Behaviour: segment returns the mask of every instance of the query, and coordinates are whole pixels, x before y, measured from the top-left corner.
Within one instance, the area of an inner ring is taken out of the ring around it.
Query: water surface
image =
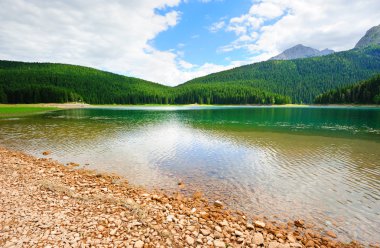
[[[177,181],[184,180],[187,191],[201,190],[211,198],[221,199],[230,206],[242,209],[253,215],[263,215],[283,220],[298,218],[309,220],[321,227],[334,230],[346,239],[358,239],[364,242],[379,242],[378,233],[380,226],[380,109],[347,107],[336,108],[240,107],[116,107],[57,111],[45,114],[18,118],[0,118],[0,145],[25,151],[41,157],[41,151],[50,150],[53,158],[63,162],[77,162],[90,168],[122,174],[132,183],[151,188],[162,188],[166,190],[177,190]]]

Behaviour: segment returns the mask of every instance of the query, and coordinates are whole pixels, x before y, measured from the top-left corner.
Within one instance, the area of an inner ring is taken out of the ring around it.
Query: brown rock
[[[280,244],[280,243],[273,241],[274,242],[270,242],[268,246],[268,248],[277,248]]]
[[[257,245],[260,245],[264,243],[264,238],[262,234],[257,232],[258,233],[255,233],[253,237],[252,242]]]
[[[44,151],[42,154],[42,155],[47,156],[51,154],[51,151]]]
[[[206,229],[200,229],[200,231],[202,234],[202,235],[206,236],[210,235],[210,231]]]
[[[296,241],[296,239],[292,234],[288,234],[287,236],[287,240],[288,239],[290,243],[295,243]]]
[[[253,230],[254,228],[254,226],[252,224],[248,223],[247,223],[246,227],[248,228],[246,229]]]
[[[337,238],[337,236],[333,231],[329,230],[326,232],[326,236],[327,235],[333,238]]]
[[[135,242],[134,247],[135,248],[142,248],[144,246],[144,242],[140,240],[139,240]]]
[[[307,247],[314,247],[315,244],[313,240],[308,240],[305,245]]]
[[[243,236],[243,233],[241,231],[235,230],[234,233],[236,236],[241,237]]]
[[[264,222],[260,221],[256,221],[254,222],[255,226],[262,228],[265,228],[266,224]]]
[[[177,183],[179,184],[178,185],[180,189],[184,189],[185,188],[185,184],[181,181]]]
[[[164,237],[169,237],[170,236],[170,232],[169,231],[165,229],[165,230],[162,231],[161,235]]]
[[[303,220],[295,220],[294,223],[295,226],[298,227],[303,227],[305,223],[304,222]]]
[[[193,199],[197,200],[198,199],[202,198],[202,193],[198,191],[193,194]]]
[[[188,236],[186,236],[186,241],[188,245],[193,245],[195,241],[192,237]]]
[[[225,248],[226,246],[226,244],[222,241],[218,240],[214,240],[213,244],[215,248]]]
[[[214,202],[214,206],[219,207],[223,207],[223,203],[221,201],[217,200]]]

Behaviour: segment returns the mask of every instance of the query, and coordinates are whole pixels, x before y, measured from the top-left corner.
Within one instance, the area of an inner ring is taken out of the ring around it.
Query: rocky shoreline
[[[229,210],[220,201],[210,202],[197,191],[191,198],[178,193],[170,195],[160,192],[149,192],[144,189],[131,185],[124,179],[116,175],[105,174],[83,169],[77,169],[74,163],[66,166],[47,158],[38,158],[19,152],[0,147],[0,247],[153,247],[260,247],[279,248],[302,247],[363,247],[354,241],[349,244],[339,242],[333,232],[329,231],[321,233],[309,229],[301,219],[284,224],[249,218],[242,212]]]

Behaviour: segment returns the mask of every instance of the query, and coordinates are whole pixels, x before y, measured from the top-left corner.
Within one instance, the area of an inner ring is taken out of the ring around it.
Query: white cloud
[[[201,66],[192,65],[183,59],[184,51],[160,51],[154,48],[150,43],[158,34],[177,24],[180,18],[181,12],[170,10],[165,11],[165,8],[177,6],[181,0],[160,0],[96,1],[88,0],[76,1],[72,0],[58,1],[30,0],[0,0],[0,59],[11,60],[50,62],[57,62],[83,65],[120,73],[170,85],[174,85],[192,78],[196,75],[204,75],[209,72],[214,72],[208,64]],[[159,14],[156,9],[161,9],[166,14]],[[180,49],[185,44],[178,44]]]
[[[190,69],[194,68],[195,65],[192,64],[183,60],[181,60],[178,62],[180,66],[184,69]]]
[[[351,49],[370,27],[374,26],[379,24],[380,16],[380,1],[376,0],[349,1],[345,0],[262,0],[253,4],[248,13],[230,19],[225,31],[232,31],[237,35],[237,39],[219,49],[220,51],[229,52],[238,49],[245,49],[251,53],[251,62],[265,60],[292,46],[301,43],[319,49],[329,48],[337,51]]]
[[[208,30],[213,33],[215,33],[222,29],[223,27],[224,29],[225,23],[224,21],[219,21],[214,23],[209,27],[208,26]]]
[[[380,18],[380,1],[376,0],[347,1],[339,0],[263,0],[255,2],[245,14],[227,20],[222,17],[215,25],[213,31],[223,29],[236,35],[236,40],[220,48],[221,53],[238,49],[246,49],[250,58],[246,61],[234,61],[233,53],[229,54],[231,58],[226,66],[207,63],[196,65],[185,60],[184,44],[179,43],[175,50],[161,51],[151,45],[158,34],[178,24],[182,13],[167,7],[176,7],[182,0],[130,0],[126,1],[112,0],[107,1],[77,0],[48,1],[42,0],[0,0],[0,59],[30,61],[58,62],[83,65],[115,72],[169,85],[175,85],[196,77],[248,63],[266,59],[291,46],[300,43],[320,49],[329,48],[340,50],[352,48],[357,40],[372,26],[377,25]],[[202,39],[199,34],[194,33],[190,39]]]
[[[267,2],[263,1],[263,2],[256,4],[253,5],[249,11],[249,15],[254,16],[256,15],[265,19],[272,19],[281,16],[284,12],[284,6],[280,5],[282,4],[271,2]]]

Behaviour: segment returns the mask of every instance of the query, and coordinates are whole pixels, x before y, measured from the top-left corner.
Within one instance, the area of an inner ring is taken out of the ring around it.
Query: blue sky
[[[351,49],[367,30],[380,23],[380,0],[192,0],[57,0],[53,1],[33,0],[0,0],[0,59],[5,60],[66,63],[87,66],[173,86],[183,83],[191,79],[246,64],[264,61],[290,47],[301,44],[318,49],[330,48],[339,51]]]
[[[247,59],[246,52],[238,50],[228,53],[218,52],[218,48],[233,41],[236,37],[234,33],[220,31],[211,33],[210,29],[214,23],[225,21],[235,16],[243,15],[251,7],[252,1],[248,0],[237,1],[231,0],[203,2],[196,0],[190,0],[189,2],[181,4],[173,9],[180,11],[180,20],[178,24],[170,29],[159,34],[151,43],[159,50],[173,50],[178,52],[190,63],[200,65],[206,62],[225,65],[229,64],[231,58],[240,60]]]

